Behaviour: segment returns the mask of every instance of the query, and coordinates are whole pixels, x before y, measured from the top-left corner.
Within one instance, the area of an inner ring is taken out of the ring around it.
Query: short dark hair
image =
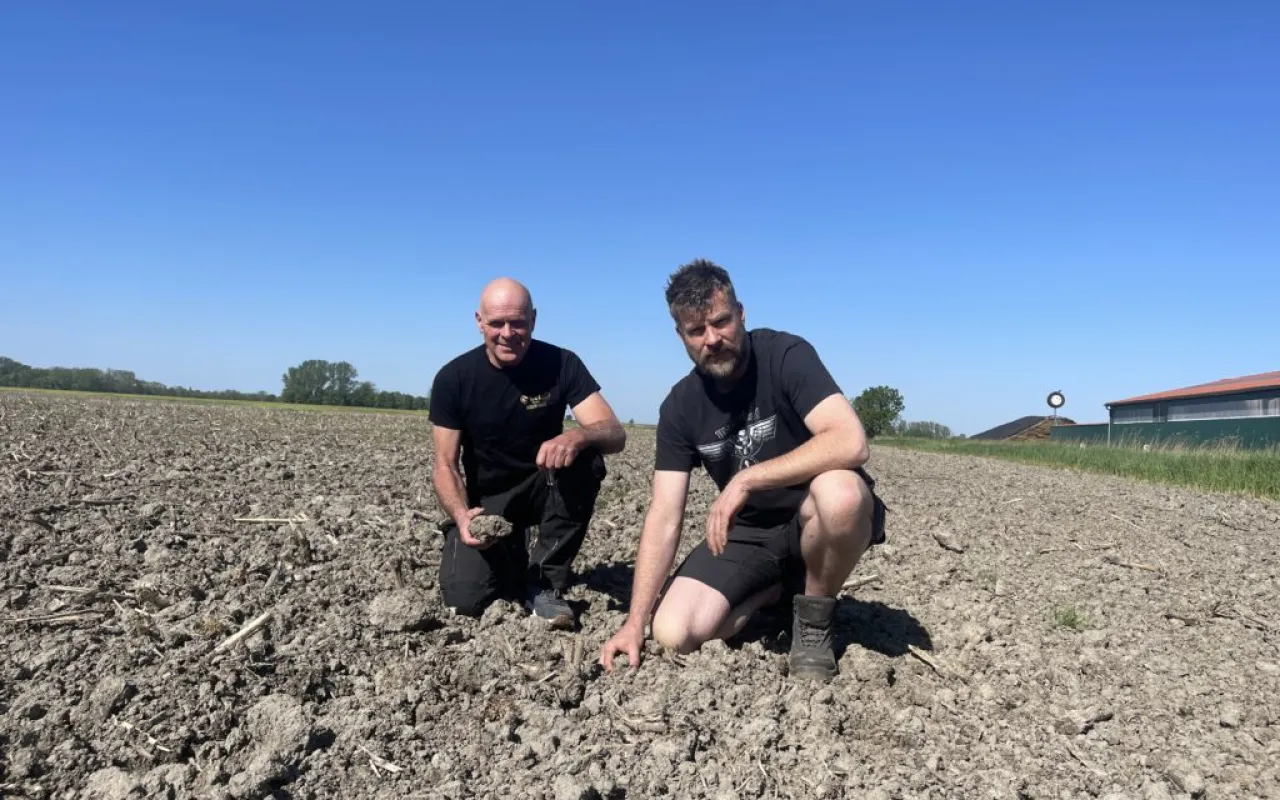
[[[725,269],[706,259],[696,259],[681,266],[669,276],[665,293],[667,304],[674,319],[682,312],[704,310],[711,305],[712,298],[717,290],[723,291],[731,305],[737,306],[736,293],[728,273]]]

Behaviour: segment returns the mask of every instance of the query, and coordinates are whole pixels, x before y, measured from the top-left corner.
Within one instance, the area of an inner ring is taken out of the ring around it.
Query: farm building
[[[1072,420],[1060,416],[1056,420],[1051,416],[1042,416],[1036,415],[1023,417],[971,436],[970,439],[977,440],[999,441],[1003,440],[1020,441],[1045,439],[1050,437],[1050,428],[1056,425],[1067,425],[1074,424]]]
[[[1082,441],[1102,441],[1121,444],[1203,445],[1212,444],[1233,445],[1246,448],[1280,446],[1280,371],[1226,379],[1108,402],[1109,419],[1107,423],[1056,428],[1052,433],[1053,440]]]

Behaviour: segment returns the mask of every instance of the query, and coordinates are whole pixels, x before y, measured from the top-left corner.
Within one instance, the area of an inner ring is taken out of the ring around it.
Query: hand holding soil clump
[[[511,534],[513,529],[510,523],[501,515],[493,514],[481,514],[471,520],[468,525],[471,536],[486,545],[497,541]]]

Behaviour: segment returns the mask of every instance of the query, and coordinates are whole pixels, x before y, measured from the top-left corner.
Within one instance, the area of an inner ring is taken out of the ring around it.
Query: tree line
[[[430,396],[418,396],[402,392],[378,390],[371,381],[359,381],[357,368],[345,361],[307,360],[289,368],[281,375],[282,391],[277,395],[262,391],[252,393],[233,390],[208,391],[141,380],[129,370],[55,367],[45,368],[30,367],[8,357],[0,357],[0,386],[180,397],[411,410],[428,410]],[[889,386],[873,386],[850,400],[870,438],[887,435],[943,439],[955,438],[948,427],[936,422],[902,420],[900,416],[906,405],[901,392]]]
[[[418,396],[396,391],[380,391],[370,381],[359,381],[356,367],[345,361],[308,360],[288,369],[282,376],[283,388],[280,399],[284,402],[308,404],[415,410],[428,410],[429,396]]]
[[[886,435],[935,439],[947,439],[954,438],[951,430],[946,426],[936,422],[903,420],[900,415],[905,408],[905,401],[900,391],[892,387],[880,385],[869,388],[850,400],[869,438]]]
[[[282,376],[282,392],[278,395],[264,391],[248,392],[233,390],[200,390],[138,379],[134,372],[127,370],[74,367],[32,367],[10,358],[0,356],[0,386],[226,400],[240,400],[412,410],[427,410],[430,398],[396,391],[379,391],[371,381],[358,381],[358,372],[350,363],[309,360],[288,369]]]

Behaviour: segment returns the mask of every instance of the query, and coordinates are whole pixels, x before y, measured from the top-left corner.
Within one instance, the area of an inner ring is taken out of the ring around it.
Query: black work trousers
[[[571,577],[571,565],[583,543],[606,470],[603,457],[595,448],[581,451],[570,466],[549,473],[537,471],[506,492],[479,498],[485,513],[502,516],[514,527],[511,534],[482,550],[463,544],[455,522],[447,520],[440,569],[440,586],[444,603],[464,615],[479,616],[489,604],[500,597],[523,601],[541,589],[565,590]]]

